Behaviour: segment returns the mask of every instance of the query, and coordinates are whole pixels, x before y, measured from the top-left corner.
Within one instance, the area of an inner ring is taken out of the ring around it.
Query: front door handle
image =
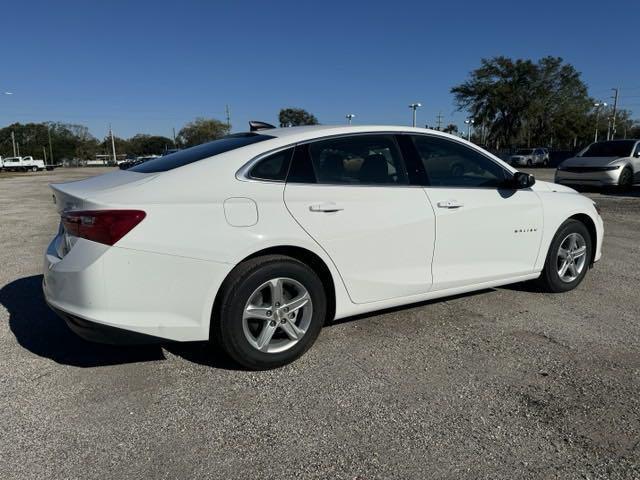
[[[455,209],[463,207],[463,204],[459,202],[456,200],[449,200],[445,201],[441,201],[436,204],[440,208]]]
[[[315,204],[309,206],[309,210],[312,212],[317,212],[332,213],[344,210],[344,208],[333,202],[325,202],[327,203]]]

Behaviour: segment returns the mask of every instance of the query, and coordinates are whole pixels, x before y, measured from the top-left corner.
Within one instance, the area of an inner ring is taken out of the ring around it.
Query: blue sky
[[[139,132],[171,136],[172,127],[178,129],[197,116],[224,118],[225,105],[229,103],[234,130],[245,130],[249,119],[276,122],[280,107],[298,106],[313,112],[322,123],[343,123],[345,113],[356,113],[355,123],[408,124],[411,118],[408,103],[419,100],[424,106],[418,116],[419,124],[433,125],[440,110],[445,123],[462,123],[465,114],[456,111],[449,90],[478,66],[481,58],[499,55],[537,59],[546,55],[561,56],[582,72],[593,96],[607,101],[611,87],[621,86],[621,104],[640,116],[640,2],[636,1],[508,1],[457,2],[397,1],[204,1],[63,1],[13,1],[2,23],[0,90],[14,92],[12,96],[0,95],[0,127],[16,121],[57,121],[86,124],[97,138],[105,135],[110,122],[118,136],[129,136]]]

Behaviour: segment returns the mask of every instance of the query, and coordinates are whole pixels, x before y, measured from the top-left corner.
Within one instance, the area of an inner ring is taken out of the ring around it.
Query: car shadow
[[[9,326],[20,345],[36,355],[47,358],[61,364],[75,366],[84,368],[161,360],[166,359],[160,345],[122,347],[92,343],[84,340],[72,332],[63,320],[50,310],[45,301],[42,291],[42,275],[36,275],[16,280],[0,288],[0,303],[7,309],[9,316]]]
[[[496,288],[487,288],[481,290],[455,295],[407,304],[366,313],[342,318],[325,324],[325,327],[330,327],[368,318],[374,318],[381,315],[403,311],[451,300],[454,300],[462,298],[467,298],[488,293],[489,292],[496,291]]]

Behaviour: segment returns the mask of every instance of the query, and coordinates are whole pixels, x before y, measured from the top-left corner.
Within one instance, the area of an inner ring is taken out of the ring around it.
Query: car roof
[[[313,125],[309,126],[303,126],[258,130],[257,133],[275,137],[290,141],[299,141],[329,136],[356,133],[397,132],[425,134],[430,134],[460,140],[460,137],[432,129],[392,125]]]

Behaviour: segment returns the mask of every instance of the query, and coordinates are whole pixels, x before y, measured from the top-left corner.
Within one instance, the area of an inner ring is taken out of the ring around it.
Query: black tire
[[[549,164],[548,160],[544,159],[542,164],[543,168],[548,168]]]
[[[618,185],[618,190],[624,192],[631,190],[633,183],[633,172],[629,167],[625,167],[620,174]]]
[[[556,233],[552,241],[547,255],[542,273],[538,280],[538,284],[543,290],[554,293],[566,292],[576,288],[583,280],[591,263],[593,256],[593,240],[589,232],[584,223],[574,219],[569,219],[562,224]],[[575,280],[568,282],[562,281],[557,270],[557,255],[562,241],[572,233],[578,233],[584,238],[586,245],[586,261],[584,267]]]
[[[33,172],[37,172],[38,170],[39,169],[35,166],[33,167],[32,167],[31,171]]]
[[[321,280],[309,266],[293,258],[281,255],[268,255],[246,261],[236,267],[225,281],[211,319],[210,338],[215,345],[222,350],[233,360],[244,367],[253,370],[262,370],[276,368],[290,363],[304,354],[316,340],[325,321],[327,304],[325,291]],[[304,286],[309,294],[313,307],[310,325],[301,339],[287,350],[276,353],[268,353],[260,351],[249,343],[243,331],[242,319],[245,305],[256,289],[269,280],[277,277],[286,277],[295,280]]]
[[[528,159],[530,160],[527,160],[526,165],[527,163],[527,167],[531,168],[533,165],[532,160]]]

